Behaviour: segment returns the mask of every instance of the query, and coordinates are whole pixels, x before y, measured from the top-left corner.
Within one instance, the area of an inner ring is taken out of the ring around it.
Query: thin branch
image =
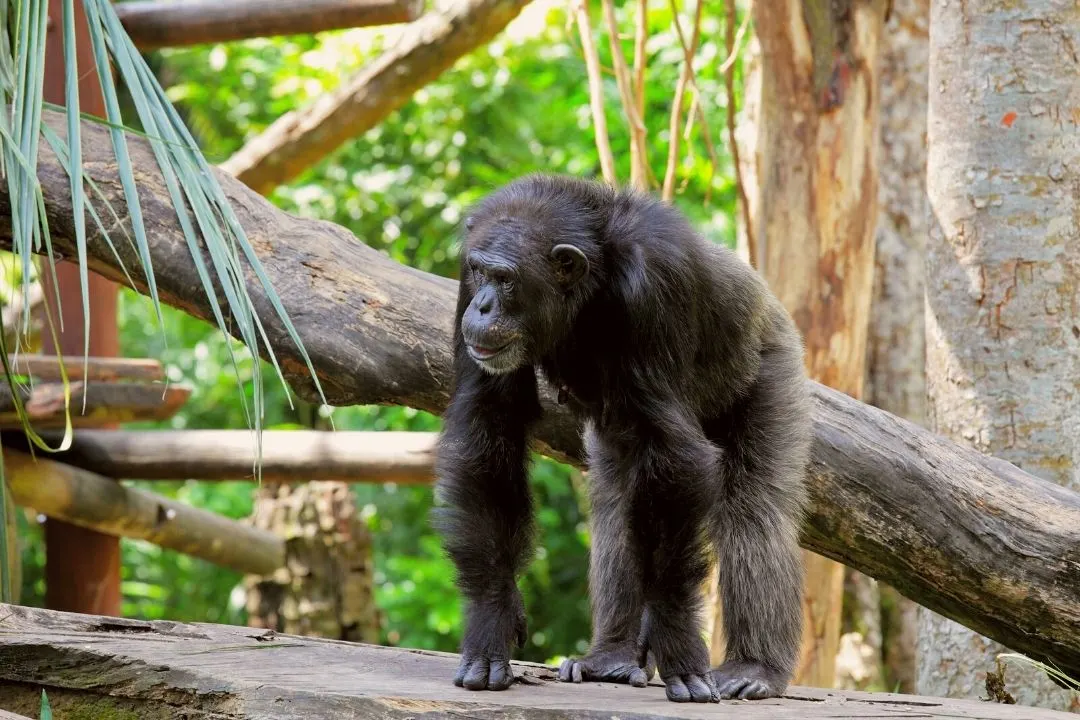
[[[729,38],[727,47],[728,56],[718,69],[722,73],[726,73],[731,69],[738,57],[744,37],[749,25],[751,15],[748,11],[744,16],[743,21],[740,25],[734,39],[733,44]],[[732,16],[728,18],[729,23],[733,23],[734,19]]]
[[[593,41],[591,26],[588,14],[587,0],[578,0],[575,9],[577,24],[587,71],[595,138],[603,176],[606,182],[614,187],[618,185],[613,154],[611,149],[604,110],[604,106],[600,62],[596,47]]]
[[[674,187],[680,143],[680,131],[683,97],[693,74],[692,61],[698,46],[703,5],[703,0],[698,0],[696,7],[691,41],[688,48],[685,42],[675,0],[670,0],[675,28],[684,49],[684,58],[682,70],[675,90],[669,126],[669,151],[661,198],[666,202],[672,202],[674,194]]]
[[[603,13],[608,27],[613,66],[622,104],[629,123],[631,159],[631,185],[636,188],[645,189],[647,185],[647,156],[646,141],[647,131],[641,116],[639,115],[633,92],[633,79],[619,43],[618,28],[612,0],[602,0]]]
[[[633,74],[634,86],[634,92],[638,117],[645,119],[646,55],[646,46],[648,35],[648,0],[639,0],[637,11]],[[647,160],[644,164],[648,166]]]
[[[736,105],[734,89],[734,60],[736,56],[736,44],[740,42],[750,15],[748,12],[737,34],[735,30],[737,15],[735,0],[726,0],[727,17],[725,24],[725,39],[728,58],[723,65],[725,76],[725,89],[727,96],[726,118],[730,149],[733,164],[736,189],[741,206],[747,241],[748,259],[753,267],[758,268],[758,250],[751,218],[748,199],[742,176],[738,146],[736,139]]]

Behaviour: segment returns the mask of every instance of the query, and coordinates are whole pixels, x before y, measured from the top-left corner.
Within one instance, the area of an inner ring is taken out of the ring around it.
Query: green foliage
[[[555,3],[537,0],[485,51],[474,52],[377,127],[348,143],[271,198],[280,207],[301,215],[335,221],[395,259],[430,272],[456,276],[456,226],[469,205],[496,186],[536,169],[598,177],[585,72],[574,27]],[[223,160],[281,116],[332,90],[389,44],[392,31],[362,30],[163,51],[151,63],[211,162]],[[462,626],[452,569],[427,521],[432,498],[431,488],[360,485],[353,492],[375,537],[377,601],[385,616],[384,642],[413,647],[455,651]],[[530,481],[537,500],[540,541],[537,556],[521,585],[528,607],[530,641],[522,656],[537,661],[583,650],[589,637],[586,552],[589,542],[580,474],[547,459],[537,459]],[[230,372],[230,346],[250,398],[254,368],[250,354],[208,325],[164,308],[165,342],[145,301],[128,292],[121,299],[122,353],[163,359],[172,381],[188,381],[195,388],[190,402],[168,424],[176,428],[244,427],[244,416]],[[145,617],[244,622],[236,574],[145,544],[124,541],[124,613]],[[734,188],[724,133],[723,79],[713,70],[723,59],[722,4],[708,0],[698,64],[699,86],[720,160],[714,178],[697,122],[680,165],[678,204],[717,242],[733,243]],[[652,168],[661,173],[666,155],[669,106],[683,56],[666,6],[652,9],[647,111]],[[252,485],[245,483],[158,483],[143,486],[238,519],[250,513]],[[332,410],[338,429],[438,430],[439,418],[408,408],[352,407]],[[613,77],[605,76],[611,138],[621,177],[628,177],[629,142]],[[266,428],[308,423],[302,408],[291,411],[280,387],[266,387]],[[24,599],[40,601],[41,553],[36,539],[25,554]],[[618,8],[627,37],[632,37],[632,7]],[[611,67],[607,38],[598,41],[604,66]],[[683,30],[689,34],[690,15],[683,14]]]

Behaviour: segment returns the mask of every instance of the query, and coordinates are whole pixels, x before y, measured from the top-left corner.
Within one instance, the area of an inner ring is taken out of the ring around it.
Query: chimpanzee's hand
[[[595,649],[583,657],[565,659],[559,668],[559,681],[566,682],[598,681],[603,682],[624,683],[637,687],[645,687],[655,671],[655,665],[650,660],[643,668],[639,663],[634,641],[628,641],[622,644]]]
[[[511,653],[514,645],[523,646],[526,640],[526,624],[523,601],[517,587],[495,598],[469,602],[466,613],[466,628],[462,645],[461,661],[454,679],[455,685],[472,690],[505,690],[513,684],[514,678],[510,665]]]

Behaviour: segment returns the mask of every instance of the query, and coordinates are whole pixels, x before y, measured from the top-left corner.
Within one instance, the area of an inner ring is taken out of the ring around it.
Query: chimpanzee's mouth
[[[509,347],[510,342],[500,346],[492,347],[469,344],[467,347],[469,353],[474,359],[482,361],[491,359],[504,351]]]

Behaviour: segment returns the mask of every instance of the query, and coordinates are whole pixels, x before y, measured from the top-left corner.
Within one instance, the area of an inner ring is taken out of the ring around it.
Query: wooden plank
[[[13,713],[0,709],[0,720],[32,720],[26,716],[22,715],[17,715]]]
[[[283,565],[285,556],[284,541],[267,531],[139,489],[126,487],[111,479],[40,457],[35,458],[15,450],[3,449],[6,479],[16,504],[32,508],[48,516],[107,535],[140,539],[246,573],[269,574]]]
[[[191,395],[191,387],[179,384],[137,384],[114,381],[85,382],[70,382],[70,414],[73,427],[97,427],[125,422],[167,419],[177,412]],[[62,383],[41,382],[21,387],[20,392],[27,413],[35,429],[64,427],[64,392]],[[10,387],[6,384],[0,384],[0,428],[20,428]],[[85,389],[85,410],[83,403]]]
[[[451,680],[459,659],[454,655],[283,635],[242,627],[128,620],[61,613],[0,604],[0,707],[26,713],[43,687],[61,718],[68,707],[80,707],[87,717],[110,717],[117,707],[128,708],[133,717],[226,717],[236,720],[273,717],[277,720],[391,720],[448,718],[513,718],[517,720],[612,720],[758,718],[776,720],[814,720],[818,718],[978,718],[988,720],[1070,720],[1074,715],[1020,706],[938,698],[790,688],[784,697],[761,701],[726,701],[718,705],[672,703],[665,698],[663,687],[655,678],[648,688],[588,682],[578,685],[556,682],[554,668],[531,663],[513,663],[518,682],[506,692],[476,692],[454,687]]]
[[[273,0],[217,0],[175,1],[144,0],[115,4],[114,8],[127,33],[138,48],[146,50],[164,47],[176,47],[282,35],[316,33],[329,30],[376,26],[410,22],[420,17],[423,11],[423,0]]]
[[[87,357],[85,369],[82,355],[66,355],[59,358],[53,355],[31,354],[18,354],[10,357],[13,372],[45,381],[61,381],[60,366],[61,359],[69,381],[91,380],[96,381],[145,381],[149,382],[166,380],[164,369],[159,361],[151,359],[137,359],[114,357]]]
[[[176,430],[110,431],[80,430],[75,433],[70,450],[54,455],[62,462],[118,479],[252,480],[255,457],[254,434],[246,430]],[[264,482],[327,480],[362,483],[428,484],[432,482],[436,434],[426,432],[304,431],[279,430],[263,432],[262,476]],[[47,440],[59,440],[59,435],[45,434]]]

